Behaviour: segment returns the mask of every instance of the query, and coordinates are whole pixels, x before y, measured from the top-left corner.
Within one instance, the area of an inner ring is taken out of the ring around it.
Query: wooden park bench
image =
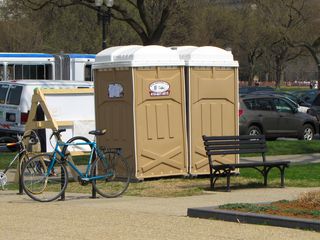
[[[266,161],[265,154],[267,150],[265,136],[263,135],[258,135],[253,136],[249,135],[243,136],[203,136],[204,145],[209,162],[210,170],[210,186],[213,191],[215,183],[219,177],[223,176],[227,176],[227,191],[230,191],[230,177],[236,169],[245,168],[251,168],[255,169],[261,173],[264,179],[264,186],[267,186],[267,182],[268,174],[271,169],[275,167],[280,170],[281,178],[281,187],[284,187],[284,172],[286,167],[289,167],[290,161]],[[262,158],[262,162],[236,163],[218,163],[214,158],[214,156],[236,154],[243,154],[245,153],[261,153]]]

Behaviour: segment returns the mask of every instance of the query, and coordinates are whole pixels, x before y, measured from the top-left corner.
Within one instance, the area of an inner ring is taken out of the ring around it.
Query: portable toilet
[[[186,99],[187,117],[187,123],[189,166],[189,173],[194,175],[205,174],[209,173],[208,161],[203,144],[202,135],[219,136],[234,135],[238,135],[238,62],[234,60],[232,53],[220,48],[209,46],[199,47],[187,46],[171,48],[177,51],[180,57],[185,63],[186,89],[187,101]],[[217,162],[228,163],[237,161],[237,156],[228,155],[217,157]]]
[[[133,45],[108,48],[98,54],[93,67],[94,75],[96,122],[96,129],[107,129],[107,134],[98,137],[97,141],[99,146],[116,147],[122,148],[124,157],[128,160],[133,171],[133,177],[137,179],[179,175],[187,175],[187,170],[186,115],[184,69],[184,62],[180,60],[176,51],[160,46],[142,46]]]

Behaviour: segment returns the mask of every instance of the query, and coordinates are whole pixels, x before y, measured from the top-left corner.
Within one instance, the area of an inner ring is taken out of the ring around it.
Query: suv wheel
[[[314,136],[314,131],[313,127],[309,124],[305,124],[302,129],[302,132],[299,138],[301,140],[306,140],[308,141],[313,140]]]
[[[247,133],[249,135],[261,135],[262,133],[261,129],[259,127],[252,125],[254,126],[250,126]]]

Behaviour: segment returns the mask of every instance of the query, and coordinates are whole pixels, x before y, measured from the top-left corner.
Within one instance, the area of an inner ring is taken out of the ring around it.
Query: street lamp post
[[[111,15],[111,9],[113,5],[114,1],[112,0],[95,0],[95,6],[98,7],[98,18],[102,23],[102,49],[104,49],[107,47],[106,40],[106,28],[108,24],[109,26]],[[106,11],[103,7],[104,4],[107,8],[107,10]]]

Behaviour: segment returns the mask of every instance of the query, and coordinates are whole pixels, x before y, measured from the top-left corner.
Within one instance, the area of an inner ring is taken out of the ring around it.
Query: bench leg
[[[264,167],[263,171],[261,172],[263,172],[264,182],[264,186],[267,187],[268,179],[268,174],[272,167]]]
[[[269,172],[266,167],[264,167],[263,172],[264,182],[264,186],[267,187],[268,173]]]
[[[229,169],[225,171],[227,178],[227,192],[230,192],[230,172],[231,172]]]
[[[212,174],[212,169],[210,172],[210,186],[212,190],[214,190],[214,186],[218,178],[219,178],[220,172],[219,170],[215,170]]]
[[[281,175],[281,186],[283,189],[284,185],[284,173],[285,167],[283,166],[281,167],[279,167]]]
[[[214,186],[213,183],[213,174],[211,166],[210,169],[210,187],[212,190]]]

